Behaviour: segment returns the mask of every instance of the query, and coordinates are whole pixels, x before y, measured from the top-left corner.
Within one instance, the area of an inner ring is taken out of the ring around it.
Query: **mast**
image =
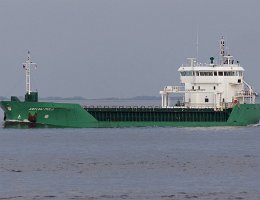
[[[37,65],[37,64],[32,62],[31,60],[30,51],[28,51],[28,54],[27,59],[25,63],[21,63],[23,64],[23,68],[25,69],[26,79],[26,93],[30,95],[31,91],[30,73],[31,68],[33,65],[36,69]]]
[[[220,65],[223,65],[224,61],[225,51],[225,41],[223,35],[220,40],[220,53],[219,51],[220,55],[220,58],[219,56],[220,61]]]

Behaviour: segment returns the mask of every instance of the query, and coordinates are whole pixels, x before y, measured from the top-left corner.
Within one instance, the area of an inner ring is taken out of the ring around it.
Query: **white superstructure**
[[[179,68],[181,83],[185,86],[166,86],[160,93],[162,97],[162,107],[167,108],[174,107],[170,102],[170,94],[183,93],[183,102],[176,105],[190,108],[213,108],[217,110],[220,109],[233,107],[234,104],[255,103],[255,98],[256,94],[253,90],[251,86],[244,81],[244,70],[239,61],[235,61],[231,55],[225,55],[225,42],[223,36],[220,41],[220,63],[215,65],[213,56],[210,59],[210,64],[201,64],[197,62],[195,58],[188,58],[189,61],[187,65],[183,65]]]

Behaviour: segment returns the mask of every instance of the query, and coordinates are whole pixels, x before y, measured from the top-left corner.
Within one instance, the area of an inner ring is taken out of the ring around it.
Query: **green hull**
[[[112,120],[102,121],[98,120],[85,109],[78,104],[42,102],[35,102],[5,101],[1,101],[0,104],[5,113],[5,124],[23,124],[30,127],[38,126],[43,127],[60,127],[83,128],[92,128],[127,127],[198,127],[221,126],[244,126],[259,123],[260,117],[260,104],[246,104],[236,105],[229,114],[227,119],[223,121],[214,121],[214,119],[208,120],[188,120],[162,121],[158,120],[152,121],[145,121],[141,120],[137,121],[110,121]],[[164,112],[167,113],[167,108]]]

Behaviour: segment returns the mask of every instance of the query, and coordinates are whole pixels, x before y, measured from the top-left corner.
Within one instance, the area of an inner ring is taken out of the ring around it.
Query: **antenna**
[[[26,77],[26,93],[30,94],[31,93],[31,89],[30,76],[30,72],[31,66],[34,66],[36,69],[37,65],[37,64],[32,62],[31,60],[30,51],[28,51],[28,54],[27,59],[25,63],[21,63],[23,64],[23,68],[25,69]]]
[[[198,62],[199,60],[199,37],[198,28],[197,30],[197,34],[196,47],[196,56]]]

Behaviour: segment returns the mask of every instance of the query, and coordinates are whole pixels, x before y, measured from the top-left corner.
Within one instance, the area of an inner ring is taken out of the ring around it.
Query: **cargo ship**
[[[124,107],[120,106],[116,107],[97,107],[83,106],[79,104],[50,102],[42,102],[38,101],[38,92],[31,91],[30,72],[31,67],[37,65],[31,61],[30,53],[28,51],[28,57],[23,66],[26,76],[26,93],[23,101],[13,95],[9,101],[1,101],[0,104],[4,112],[4,125],[15,125],[33,127],[60,127],[83,128],[135,127],[198,127],[221,126],[245,126],[253,124],[258,124],[260,119],[260,104],[255,103],[257,94],[249,84],[244,79],[244,70],[239,61],[234,60],[230,54],[226,54],[225,49],[225,42],[222,36],[219,43],[219,57],[217,63],[214,58],[210,56],[209,63],[201,64],[194,58],[187,58],[187,64],[179,66],[181,86],[165,86],[160,92],[162,103],[156,107],[146,107],[142,106],[138,107]],[[181,96],[182,101],[173,102],[171,97],[175,95]]]

